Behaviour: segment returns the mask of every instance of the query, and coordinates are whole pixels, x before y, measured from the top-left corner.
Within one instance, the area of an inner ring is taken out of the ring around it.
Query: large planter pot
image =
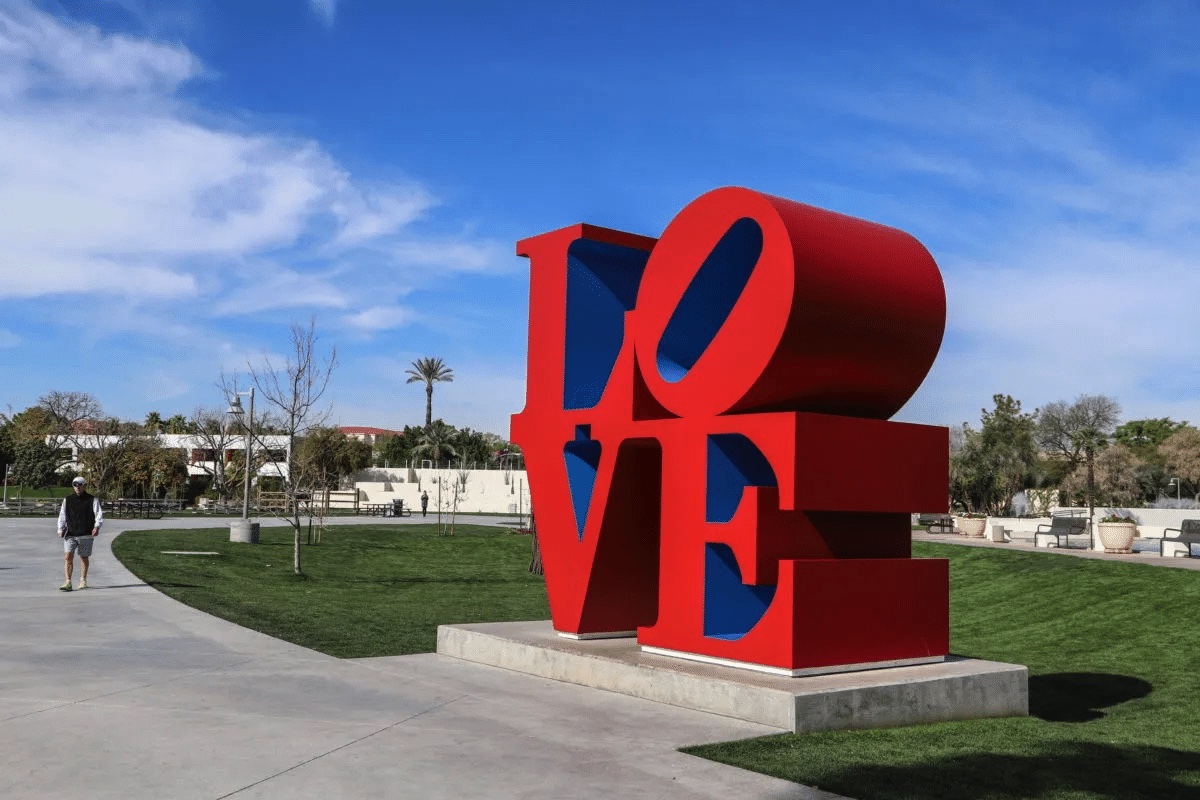
[[[1134,523],[1122,522],[1099,522],[1096,527],[1100,541],[1107,553],[1130,553],[1133,541],[1137,534],[1137,528]]]
[[[955,524],[956,528],[962,535],[980,538],[983,538],[986,525],[986,518],[973,518],[955,517]]]

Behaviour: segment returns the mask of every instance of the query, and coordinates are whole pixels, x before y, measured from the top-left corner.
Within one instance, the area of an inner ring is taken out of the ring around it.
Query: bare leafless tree
[[[52,432],[57,438],[57,446],[70,446],[78,453],[85,448],[85,438],[100,433],[100,424],[103,417],[102,405],[92,394],[81,392],[67,392],[54,390],[39,398],[37,405],[44,410],[49,419]],[[65,459],[60,467],[70,463],[71,459]]]
[[[528,570],[531,573],[537,575],[544,575],[544,568],[542,556],[535,519],[532,510],[530,513],[530,530],[532,541],[531,558]]]
[[[230,428],[226,413],[223,409],[209,409],[197,407],[190,418],[190,425],[197,448],[204,451],[199,459],[190,460],[212,478],[212,488],[222,501],[228,500],[231,494],[227,479],[225,453],[235,434]],[[212,459],[206,458],[211,453]]]
[[[103,415],[102,408],[98,400],[91,393],[52,391],[38,399],[38,404],[49,413],[60,432],[71,432],[83,421],[96,421],[101,419]]]
[[[294,549],[293,566],[295,574],[301,574],[301,507],[297,500],[300,493],[300,471],[297,467],[296,439],[312,428],[325,424],[331,412],[320,405],[337,363],[336,347],[331,347],[323,357],[318,351],[318,338],[313,317],[306,326],[294,322],[290,330],[290,350],[281,366],[265,356],[260,364],[247,364],[251,381],[273,416],[279,431],[288,438],[287,455],[287,476],[281,473],[288,499],[284,513],[294,532]]]
[[[469,470],[460,468],[452,477],[451,511],[450,516],[449,535],[454,535],[456,519],[460,504],[465,500],[468,489],[468,485],[471,475]]]

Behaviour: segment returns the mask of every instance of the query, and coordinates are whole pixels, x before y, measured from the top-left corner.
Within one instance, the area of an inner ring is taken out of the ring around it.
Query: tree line
[[[1014,514],[1013,501],[1022,491],[1031,500],[1029,511],[1046,511],[1054,492],[1058,492],[1058,505],[1087,505],[1090,514],[1096,505],[1132,508],[1159,501],[1171,494],[1190,499],[1200,490],[1200,430],[1188,423],[1163,418],[1120,421],[1120,405],[1105,395],[1082,395],[1073,401],[1056,401],[1030,412],[1022,411],[1021,402],[1006,394],[995,394],[992,409],[982,409],[979,428],[966,424],[951,429],[950,498],[952,508],[1001,516]]]
[[[221,503],[241,495],[246,467],[244,449],[225,453],[245,438],[240,422],[228,420],[223,409],[198,408],[190,417],[176,415],[164,420],[157,410],[149,413],[141,424],[105,415],[97,398],[87,393],[52,391],[40,398],[36,404],[10,416],[0,413],[0,470],[8,470],[9,484],[37,489],[68,485],[77,474],[86,478],[92,491],[103,496],[137,498],[176,498],[190,501],[203,495]],[[340,479],[373,463],[372,446],[349,437],[336,428],[316,426],[296,440],[295,467],[311,487],[337,489]],[[257,471],[269,462],[285,460],[287,456],[265,445],[266,437],[280,432],[265,414],[261,426],[256,422],[252,470]],[[185,449],[165,446],[158,434],[188,434],[191,446]],[[264,475],[265,483],[281,490],[281,478]],[[203,469],[204,475],[189,475],[189,466]]]
[[[421,467],[422,462],[429,461],[436,465],[447,465],[453,461],[458,468],[477,468],[482,469],[502,467],[509,463],[520,464],[521,451],[518,447],[497,434],[477,431],[467,427],[459,429],[436,418],[424,427],[407,426],[396,434],[381,436],[376,442],[374,449],[374,467]]]
[[[225,504],[241,495],[246,470],[245,451],[230,448],[240,446],[245,436],[244,420],[231,419],[224,408],[198,408],[190,415],[176,414],[166,417],[154,409],[140,423],[107,414],[93,394],[52,390],[20,413],[0,414],[0,476],[7,471],[9,484],[37,489],[68,485],[77,474],[88,478],[92,491],[108,497],[197,499],[200,495]],[[366,467],[455,462],[482,468],[502,466],[507,458],[520,455],[519,449],[498,435],[450,425],[438,418],[421,427],[408,425],[394,435],[381,437],[373,447],[309,416],[292,429],[294,458],[287,471],[308,489],[337,489],[346,477]],[[264,437],[288,435],[289,421],[280,419],[279,406],[289,411],[295,404],[287,389],[273,393],[281,402],[260,411],[255,418],[251,470],[257,474],[265,464],[287,458],[266,445]],[[409,382],[428,379],[426,414],[432,413],[432,383],[452,380],[452,372],[441,359],[426,358],[414,360]],[[175,447],[165,447],[157,434],[188,435],[198,456]],[[297,358],[291,359],[293,372],[300,372],[296,364],[312,357],[304,342],[311,331],[298,328]],[[262,477],[262,488],[284,491],[283,476]],[[235,379],[220,379],[226,394],[232,397],[239,389]],[[204,474],[189,476],[189,466],[203,470]],[[258,378],[265,384],[265,369],[258,369]]]

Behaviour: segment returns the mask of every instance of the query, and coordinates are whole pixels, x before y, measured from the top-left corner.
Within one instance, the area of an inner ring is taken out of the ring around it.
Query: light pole
[[[235,392],[227,414],[239,421],[246,417],[244,426],[245,436],[244,459],[245,464],[244,493],[242,519],[245,520],[249,518],[249,500],[250,476],[252,461],[252,433],[254,406],[254,387],[247,392]],[[244,414],[240,396],[249,394],[249,411],[248,416]]]
[[[1181,501],[1181,481],[1179,477],[1174,477],[1168,484],[1168,489],[1171,484],[1176,485],[1177,491],[1177,503]]]
[[[3,491],[3,498],[2,505],[7,508],[7,488],[12,466],[11,464],[6,464],[5,469]]]
[[[252,453],[253,420],[254,406],[254,387],[247,392],[234,392],[227,414],[241,421],[244,416],[245,444],[244,450],[245,468],[243,508],[241,520],[231,524],[231,541],[258,543],[258,523],[249,522],[249,499],[251,472],[253,462]],[[241,395],[249,395],[249,405],[248,414],[244,415],[240,399]]]

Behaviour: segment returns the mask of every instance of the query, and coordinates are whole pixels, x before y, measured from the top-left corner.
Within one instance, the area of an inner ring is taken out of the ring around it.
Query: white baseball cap
[[[86,481],[83,477],[77,476],[72,480],[72,485],[85,485]]]

